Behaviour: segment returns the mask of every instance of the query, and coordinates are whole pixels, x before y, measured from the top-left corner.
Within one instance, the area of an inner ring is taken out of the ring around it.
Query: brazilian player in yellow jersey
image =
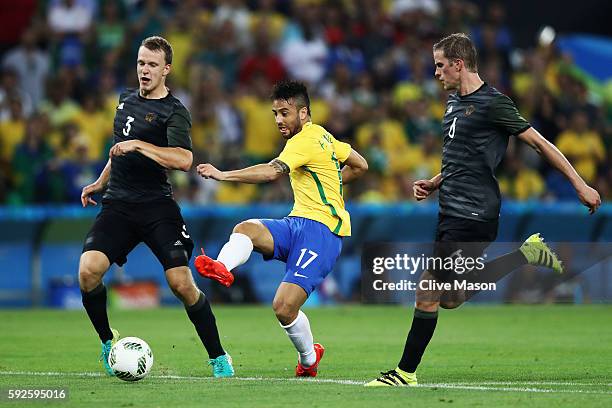
[[[315,377],[324,351],[323,346],[314,342],[308,319],[300,309],[310,294],[331,271],[341,250],[343,237],[351,235],[350,217],[345,208],[343,197],[343,185],[362,175],[368,168],[367,161],[348,144],[338,141],[322,127],[311,122],[310,102],[306,87],[299,82],[281,82],[275,86],[272,95],[272,111],[281,134],[287,142],[280,155],[269,163],[232,171],[220,171],[210,164],[201,164],[196,167],[201,177],[224,181],[251,183],[261,183],[273,181],[284,175],[289,174],[295,200],[294,206],[289,216],[282,219],[255,219],[244,221],[235,226],[229,240],[222,248],[216,260],[203,254],[197,257],[195,262],[196,268],[201,275],[218,281],[226,286],[230,286],[234,280],[231,270],[247,261],[253,250],[260,252],[266,260],[275,259],[286,262],[286,274],[276,293],[273,303],[274,312],[299,354],[296,376]]]

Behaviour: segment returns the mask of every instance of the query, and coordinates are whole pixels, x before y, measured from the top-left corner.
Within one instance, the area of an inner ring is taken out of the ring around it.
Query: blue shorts
[[[294,283],[304,289],[308,296],[319,285],[332,270],[342,248],[342,238],[332,233],[326,225],[316,221],[300,217],[286,217],[282,219],[263,219],[259,220],[269,229],[274,241],[274,253],[272,257],[263,257],[267,260],[274,259],[286,262],[286,273],[282,282]]]

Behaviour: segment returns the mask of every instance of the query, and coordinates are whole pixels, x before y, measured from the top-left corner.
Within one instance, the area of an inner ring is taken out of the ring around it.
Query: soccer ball
[[[118,341],[111,349],[108,362],[117,377],[122,380],[127,381],[137,381],[142,379],[147,376],[151,369],[154,361],[152,352],[148,344],[142,339],[135,337],[127,337]]]

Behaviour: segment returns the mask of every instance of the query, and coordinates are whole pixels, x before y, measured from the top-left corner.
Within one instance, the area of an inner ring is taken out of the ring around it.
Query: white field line
[[[605,383],[595,384],[591,383],[522,381],[512,382],[506,382],[456,383],[434,383],[420,384],[419,388],[461,389],[468,390],[491,391],[500,391],[534,393],[570,393],[593,394],[605,394],[612,395],[612,391],[566,390],[560,389],[524,387],[526,386],[541,385],[584,386],[595,386],[612,387],[612,383]],[[247,377],[233,377],[235,378],[220,380],[223,381],[245,381],[290,382],[306,382],[324,384],[357,385],[362,386],[365,382],[345,379],[309,379],[287,378]],[[0,376],[35,376],[58,377],[107,377],[103,373],[93,372],[44,372],[22,371],[0,371]],[[165,379],[211,381],[220,381],[211,377],[184,376],[172,375],[151,375],[150,378]],[[488,386],[486,385],[507,385],[511,387]]]

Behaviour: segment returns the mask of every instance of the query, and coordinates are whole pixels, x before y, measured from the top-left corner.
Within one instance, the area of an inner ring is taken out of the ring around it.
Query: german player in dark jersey
[[[515,136],[533,148],[572,183],[581,202],[594,214],[601,202],[598,192],[587,185],[559,150],[549,142],[522,117],[511,99],[483,81],[477,71],[476,49],[466,34],[453,34],[434,44],[433,51],[436,77],[447,90],[457,91],[449,96],[443,121],[443,134],[442,171],[430,180],[419,180],[414,183],[414,195],[417,200],[423,200],[439,188],[439,219],[435,239],[434,256],[444,259],[458,253],[465,257],[478,258],[497,235],[501,198],[495,172],[505,153],[510,137]],[[417,386],[416,370],[435,329],[439,308],[455,308],[475,293],[466,291],[422,290],[433,286],[427,284],[421,285],[421,281],[448,281],[456,274],[452,269],[423,271],[416,293],[416,307],[401,359],[396,369],[385,372],[365,386]],[[478,272],[479,279],[494,282],[524,264],[546,266],[561,274],[562,266],[557,257],[543,241],[539,234],[533,234],[517,250],[486,263],[483,270]]]
[[[120,96],[114,121],[114,144],[110,150],[108,162],[97,181],[83,189],[81,199],[83,207],[96,204],[91,195],[106,189],[102,201],[102,208],[85,240],[79,267],[79,280],[84,307],[102,343],[101,359],[108,375],[114,375],[107,362],[112,345],[118,338],[118,333],[110,327],[106,309],[107,293],[102,278],[112,263],[123,265],[127,260],[127,256],[138,243],[144,242],[152,251],[163,267],[167,281],[174,294],[184,303],[187,313],[208,353],[215,377],[231,377],[234,373],[229,355],[222,348],[214,316],[208,300],[195,284],[188,264],[193,250],[193,242],[188,233],[178,206],[172,197],[172,189],[167,177],[167,169],[189,170],[193,160],[190,135],[191,121],[190,114],[180,101],[171,94],[164,83],[171,70],[172,46],[162,37],[149,37],[143,41],[138,51],[137,70],[139,89],[125,91]]]

